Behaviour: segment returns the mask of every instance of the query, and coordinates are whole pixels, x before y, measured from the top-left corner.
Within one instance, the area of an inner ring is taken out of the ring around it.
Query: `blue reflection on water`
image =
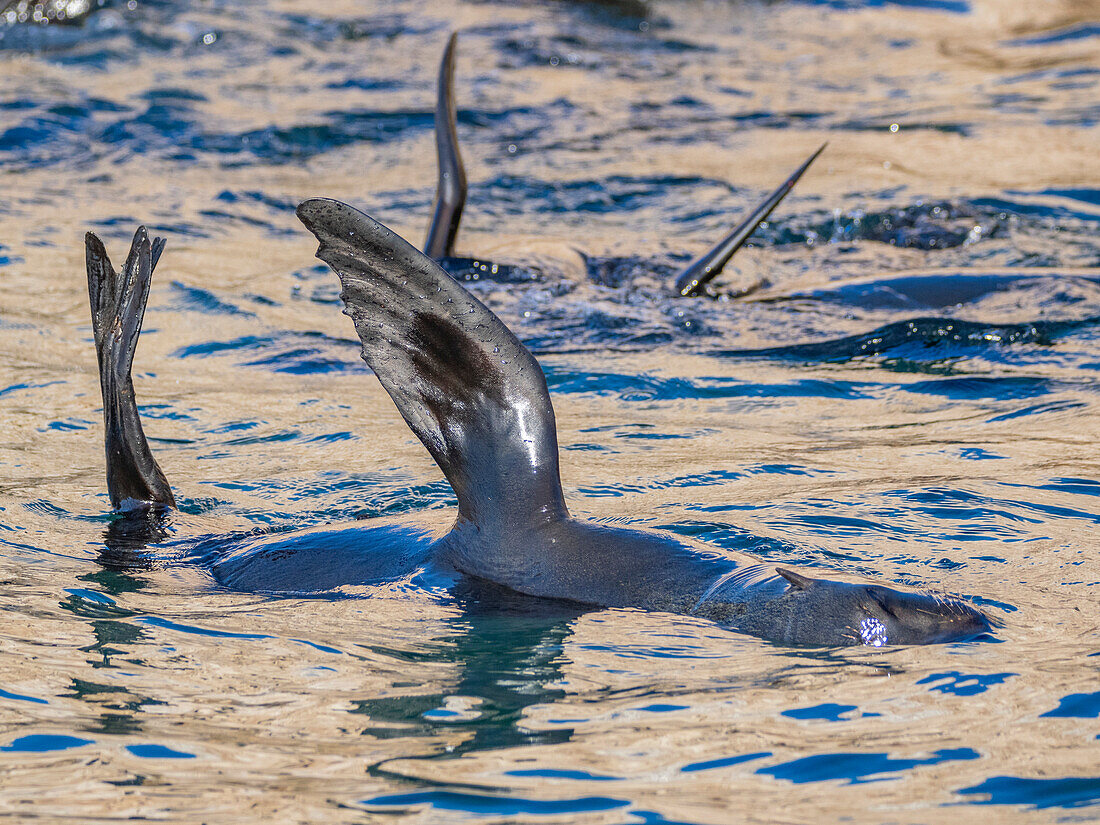
[[[1100,777],[1074,777],[1043,779],[1006,776],[994,776],[977,785],[961,789],[957,793],[964,795],[987,795],[987,798],[968,800],[971,805],[1019,805],[1037,809],[1058,807],[1073,808],[1091,805],[1100,802]]]
[[[844,779],[853,784],[897,778],[888,775],[903,772],[916,767],[954,761],[979,759],[981,754],[970,748],[939,749],[931,757],[924,759],[891,758],[887,753],[847,753],[823,754],[802,758],[772,766],[758,769],[756,773],[769,775],[798,784]]]
[[[94,743],[92,740],[66,735],[35,734],[17,738],[9,744],[0,748],[4,752],[16,752],[39,753],[65,750],[82,747]]]
[[[1080,693],[1067,695],[1060,700],[1058,707],[1041,714],[1040,717],[1086,718],[1100,718],[1100,691],[1091,693]]]
[[[594,812],[612,810],[630,805],[628,800],[605,797],[585,797],[557,800],[535,800],[514,796],[496,796],[450,791],[427,791],[415,793],[384,795],[365,800],[362,804],[372,807],[410,808],[425,805],[440,811],[457,811],[498,816],[533,815],[557,815]]]
[[[141,758],[170,759],[189,759],[196,758],[194,754],[172,749],[166,746],[155,744],[142,744],[140,745],[128,745],[125,749],[132,754]]]
[[[250,639],[269,639],[274,637],[264,634],[240,633],[204,628],[154,616],[144,616],[135,620],[140,623],[169,630],[173,630],[194,635],[223,638]]]
[[[934,673],[917,681],[917,684],[932,684],[929,690],[960,696],[973,696],[986,692],[990,687],[1003,683],[1017,674],[1013,673],[981,674],[967,674],[956,671]]]
[[[782,711],[781,715],[796,719],[809,720],[841,721],[843,716],[858,708],[854,705],[843,705],[831,703],[826,703],[816,706]]]
[[[622,777],[600,775],[578,770],[544,769],[527,769],[523,770],[511,770],[504,773],[509,776],[522,777],[530,777],[584,781],[621,781]]]
[[[47,700],[36,697],[15,693],[0,689],[0,698],[4,698],[19,701],[41,704],[48,704]]]
[[[761,752],[693,763],[685,765],[681,768],[681,772],[686,773],[690,773],[728,767],[771,756],[771,752]]]

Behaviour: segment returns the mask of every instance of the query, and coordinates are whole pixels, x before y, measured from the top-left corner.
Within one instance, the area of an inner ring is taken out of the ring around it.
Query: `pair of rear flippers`
[[[424,249],[426,255],[435,260],[453,256],[455,243],[467,194],[466,176],[459,148],[454,90],[454,65],[457,34],[452,34],[443,55],[439,71],[435,117],[435,128],[439,174],[433,217]],[[699,294],[715,278],[761,223],[765,221],[825,148],[824,143],[797,169],[738,225],[715,246],[680,272],[674,283],[675,293],[685,297]]]

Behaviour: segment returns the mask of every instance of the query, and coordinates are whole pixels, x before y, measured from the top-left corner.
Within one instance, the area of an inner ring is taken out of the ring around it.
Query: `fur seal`
[[[437,150],[438,179],[432,218],[424,248],[425,255],[443,264],[448,271],[475,263],[470,259],[455,259],[454,248],[467,196],[467,179],[460,153],[454,92],[455,58],[457,31],[450,36],[439,67],[434,125]],[[707,285],[721,273],[730,260],[787,195],[828,144],[824,143],[718,243],[682,270],[674,281],[674,292],[681,297],[696,296],[705,292]]]
[[[195,557],[207,559],[219,581],[243,589],[297,593],[393,579],[420,569],[434,571],[452,590],[464,581],[484,581],[524,595],[599,607],[630,607],[697,615],[746,633],[785,644],[815,646],[917,644],[965,640],[988,632],[994,624],[982,613],[961,600],[893,589],[868,581],[822,579],[663,533],[597,524],[570,516],[560,482],[555,417],[544,376],[534,357],[490,310],[432,261],[372,218],[338,201],[315,199],[300,204],[297,215],[321,242],[317,254],[340,276],[344,304],[362,343],[362,355],[450,483],[458,499],[458,518],[442,535],[406,521],[387,519],[263,538],[208,537],[196,543]],[[130,371],[153,272],[165,244],[139,228],[122,271],[115,272],[100,241],[90,232],[86,237],[89,290],[104,406],[108,492],[126,524],[127,549],[139,546],[141,535],[164,538],[155,515],[175,506],[172,491],[150,451],[138,415]]]
[[[535,359],[493,313],[438,266],[384,226],[343,202],[314,198],[299,205],[298,216],[320,242],[317,253],[340,277],[345,308],[362,342],[362,356],[396,404],[398,411],[438,464],[458,497],[458,516],[450,531],[431,545],[433,558],[465,575],[494,582],[523,594],[603,606],[635,607],[708,616],[743,632],[794,645],[914,644],[967,639],[991,630],[989,618],[963,601],[917,592],[904,592],[873,583],[825,580],[767,564],[751,555],[726,553],[663,533],[602,525],[570,517],[560,482],[555,418],[544,375]]]

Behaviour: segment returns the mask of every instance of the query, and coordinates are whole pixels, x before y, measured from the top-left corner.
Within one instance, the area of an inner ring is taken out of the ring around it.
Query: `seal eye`
[[[886,629],[882,622],[873,617],[867,617],[861,620],[859,627],[859,635],[861,640],[864,645],[875,647],[881,647],[888,644],[888,639]]]

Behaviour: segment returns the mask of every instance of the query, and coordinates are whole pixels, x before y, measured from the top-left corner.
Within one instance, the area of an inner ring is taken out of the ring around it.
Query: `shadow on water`
[[[462,731],[467,737],[428,756],[418,757],[414,761],[458,758],[466,754],[527,744],[557,744],[570,740],[572,729],[541,731],[523,727],[524,709],[536,704],[551,703],[566,696],[564,690],[548,686],[562,679],[563,645],[572,632],[571,623],[590,609],[579,604],[528,597],[481,580],[465,579],[460,581],[453,596],[464,612],[451,620],[455,633],[438,640],[429,651],[415,653],[416,660],[456,663],[462,672],[449,693],[414,694],[397,698],[369,699],[357,703],[354,712],[368,716],[372,724],[361,733],[378,738],[421,736]],[[384,761],[370,768],[371,774],[407,778],[404,774],[388,769]],[[471,707],[452,709],[455,698],[476,701]]]
[[[465,580],[454,594],[464,613],[452,620],[455,633],[438,641],[436,648],[416,658],[457,664],[462,672],[449,693],[414,694],[396,699],[375,699],[360,701],[352,712],[369,715],[372,724],[361,733],[380,738],[416,736],[452,740],[458,732],[465,736],[458,743],[437,745],[434,753],[423,756],[401,756],[371,765],[367,773],[410,788],[407,792],[387,793],[360,801],[367,810],[397,813],[409,808],[459,812],[476,816],[565,815],[627,808],[631,800],[607,796],[538,799],[512,793],[506,786],[428,778],[433,764],[487,751],[506,750],[525,745],[561,745],[572,740],[573,728],[533,729],[523,725],[525,709],[566,698],[565,690],[551,686],[563,679],[564,644],[572,633],[572,623],[587,611],[582,605],[526,597],[483,581]],[[507,772],[509,776],[533,776],[586,781],[614,781],[620,777],[596,775],[585,771],[523,770]]]
[[[97,559],[99,568],[78,578],[90,587],[68,589],[68,597],[60,603],[59,608],[88,622],[94,641],[80,650],[88,655],[87,663],[94,669],[114,669],[125,663],[132,665],[141,663],[134,656],[133,647],[146,639],[143,629],[125,620],[137,616],[135,612],[118,606],[115,599],[120,595],[137,593],[147,586],[137,574],[153,566],[153,559],[146,551],[146,545],[164,539],[168,534],[163,511],[145,510],[112,520],[108,525]],[[99,713],[98,720],[86,722],[84,728],[87,732],[114,735],[134,734],[141,730],[140,715],[145,707],[164,704],[162,700],[136,694],[114,680],[98,681],[72,677],[65,697],[83,702]]]

